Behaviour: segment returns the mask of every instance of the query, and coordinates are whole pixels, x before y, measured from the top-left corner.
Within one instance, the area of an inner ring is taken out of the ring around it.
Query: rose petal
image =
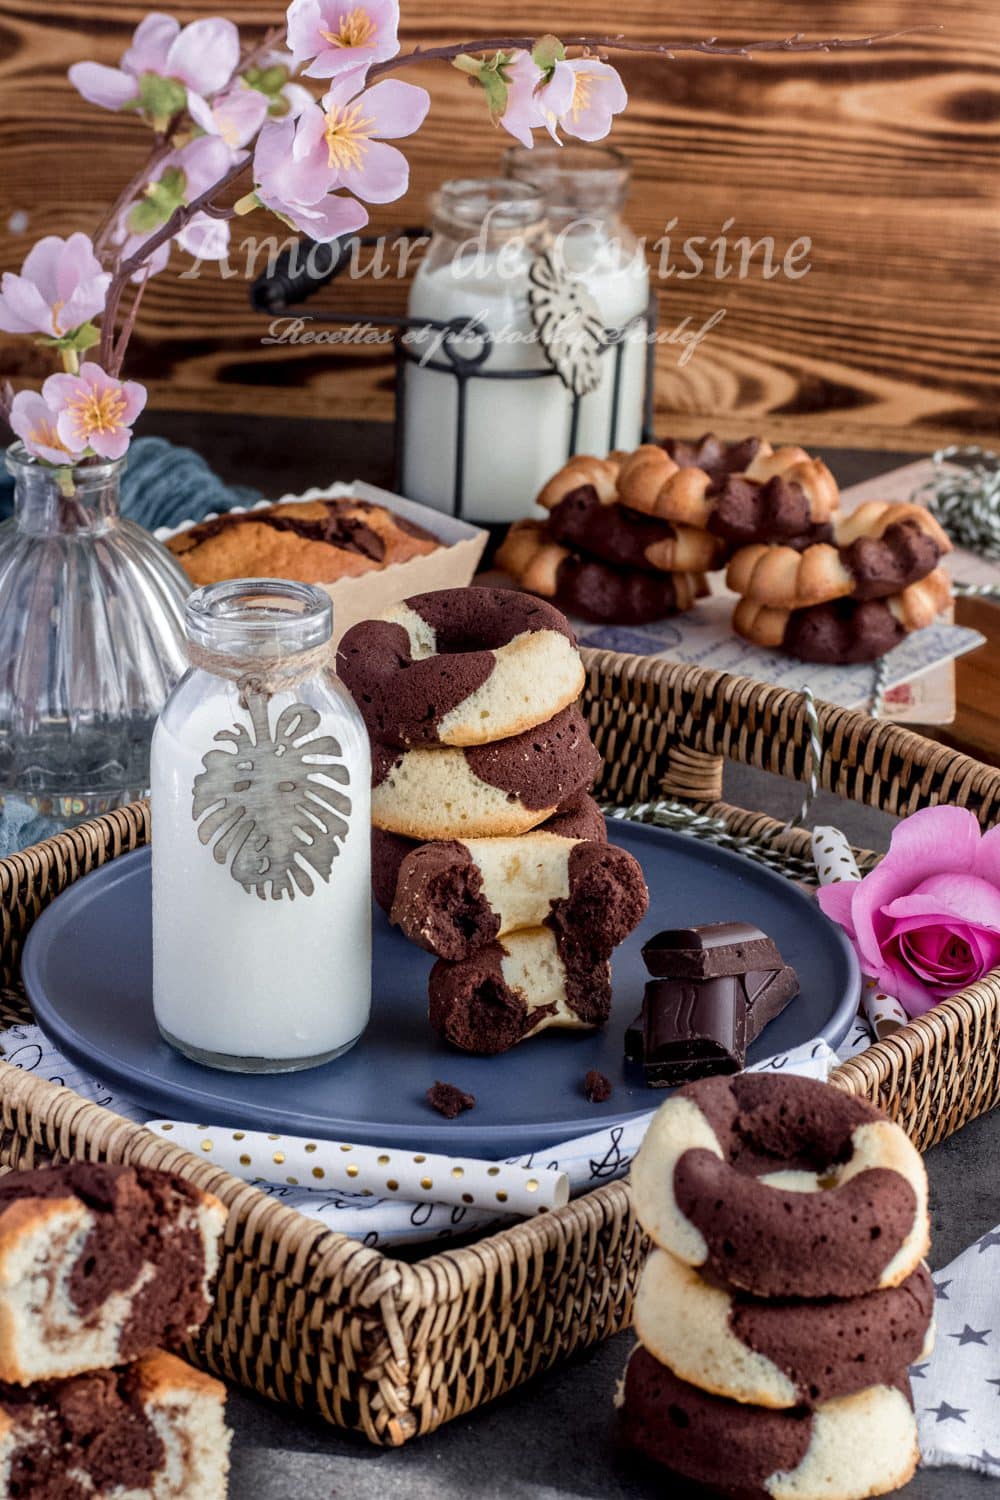
[[[891,919],[911,915],[924,915],[935,912],[942,913],[1000,930],[1000,891],[984,880],[971,874],[946,871],[939,875],[926,877],[908,894],[900,896],[883,905],[883,913]]]
[[[852,906],[855,890],[860,887],[861,881],[841,881],[831,883],[819,888],[816,892],[817,902],[827,917],[841,925],[850,937],[854,938],[855,932],[852,914]]]

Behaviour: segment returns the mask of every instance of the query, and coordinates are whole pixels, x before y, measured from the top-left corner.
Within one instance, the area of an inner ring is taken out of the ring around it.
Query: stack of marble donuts
[[[951,544],[934,517],[921,505],[872,501],[841,517],[837,484],[826,465],[794,445],[776,449],[757,437],[728,445],[710,433],[696,442],[671,440],[603,458],[575,457],[547,483],[537,500],[549,518],[515,523],[496,559],[521,587],[561,603],[572,613],[596,621],[638,624],[689,608],[706,592],[705,573],[727,567],[726,584],[740,597],[732,619],[736,632],[756,644],[817,663],[871,661],[896,645],[906,634],[930,623],[951,601],[950,581],[938,563]]]
[[[640,866],[628,853],[608,844],[604,820],[589,794],[601,765],[578,704],[585,674],[569,623],[553,606],[520,592],[473,587],[418,595],[345,633],[338,654],[338,670],[366,720],[372,742],[373,887],[377,901],[409,939],[438,957],[429,979],[430,1022],[443,1039],[466,1052],[496,1054],[547,1028],[594,1028],[607,1021],[611,998],[609,958],[642,917],[649,901]]]
[[[933,1285],[923,1259],[929,1244],[926,1174],[920,1156],[902,1131],[869,1103],[807,1078],[752,1073],[702,1081],[682,1088],[658,1110],[631,1170],[636,1216],[654,1244],[636,1293],[635,1326],[638,1339],[619,1394],[623,1440],[633,1453],[718,1495],[782,1500],[854,1499],[886,1493],[909,1481],[920,1457],[907,1368],[928,1355],[932,1339]]]

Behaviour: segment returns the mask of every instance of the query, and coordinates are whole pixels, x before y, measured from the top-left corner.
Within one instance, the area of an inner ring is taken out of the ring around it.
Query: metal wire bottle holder
[[[407,365],[416,365],[451,377],[455,383],[455,447],[452,466],[451,514],[461,518],[464,513],[469,397],[470,387],[474,381],[562,381],[555,368],[513,369],[488,368],[497,342],[481,320],[458,317],[450,321],[368,310],[362,315],[365,323],[393,330],[395,369],[394,427],[394,487],[405,494],[403,433],[406,408]],[[386,235],[348,236],[324,246],[305,239],[282,255],[251,287],[251,302],[254,309],[269,316],[292,316],[302,311],[313,296],[341,275],[356,250],[378,244]],[[642,438],[647,442],[652,436],[657,299],[653,292],[645,309],[620,328],[604,328],[600,357],[614,359],[607,452],[618,446],[624,354],[628,336],[642,324],[646,329]],[[576,453],[583,397],[568,391],[570,411],[566,458]],[[350,326],[359,322],[358,314],[324,309],[308,313],[309,320],[323,326]],[[410,226],[396,232],[398,237],[428,236],[427,228]],[[420,346],[421,337],[434,340],[430,358]]]

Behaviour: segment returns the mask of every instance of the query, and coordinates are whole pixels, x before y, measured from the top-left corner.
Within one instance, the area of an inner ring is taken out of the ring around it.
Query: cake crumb
[[[587,1072],[584,1080],[583,1089],[586,1098],[593,1103],[601,1103],[609,1099],[612,1093],[612,1085],[607,1077],[594,1068]]]
[[[428,1089],[426,1096],[431,1107],[448,1119],[453,1119],[463,1112],[474,1108],[476,1103],[475,1096],[460,1089],[456,1086],[446,1082],[436,1081],[434,1085]]]

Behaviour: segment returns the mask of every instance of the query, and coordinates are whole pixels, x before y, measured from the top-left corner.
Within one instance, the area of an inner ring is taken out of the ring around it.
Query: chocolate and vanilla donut
[[[207,1318],[226,1210],[220,1201],[179,1177],[146,1167],[103,1163],[72,1163],[61,1166],[8,1174],[0,1180],[0,1381],[20,1384],[58,1378],[131,1360],[164,1344],[177,1345]]]
[[[431,745],[472,746],[510,737],[547,721],[578,698],[584,685],[584,670],[569,623],[557,609],[530,595],[506,589],[474,587],[438,591],[412,597],[375,619],[358,623],[345,634],[338,651],[338,673],[358,704],[373,740],[402,747]]]
[[[680,1379],[639,1344],[629,1361],[620,1398],[622,1443],[634,1453],[672,1474],[731,1500],[841,1500],[885,1494],[909,1482],[919,1461],[917,1431],[908,1382],[904,1376],[815,1406],[780,1410],[740,1404],[706,1392]]]
[[[424,846],[418,841],[372,827],[372,887],[376,901],[388,915],[395,899],[399,870],[407,855]],[[582,795],[577,801],[539,826],[538,830],[567,839],[583,839],[601,843],[607,843],[607,825],[596,801],[588,795]]]
[[[852,1297],[898,1285],[916,1270],[929,1245],[926,1173],[920,1156],[903,1131],[869,1103],[807,1078],[754,1073],[704,1079],[681,1089],[658,1110],[632,1166],[631,1181],[637,1217],[655,1244],[723,1283],[761,1297]]]
[[[536,830],[517,837],[442,841],[421,845],[402,862],[390,919],[415,943],[449,962],[467,959],[479,949],[521,928],[548,927],[554,934],[559,955],[571,968],[605,961],[643,917],[648,905],[648,894],[640,864],[624,850],[607,843],[571,839]]]
[[[465,837],[490,837],[523,834],[574,804],[594,784],[602,764],[579,709],[574,704],[546,723],[511,738],[484,745],[462,748],[424,747],[405,750],[377,743],[372,744],[372,820],[379,829],[423,841]]]
[[[842,1299],[758,1299],[714,1283],[664,1250],[653,1250],[644,1268],[635,1300],[635,1330],[640,1343],[679,1378],[726,1399],[775,1409],[815,1404],[898,1379],[910,1365],[929,1356],[935,1292],[928,1269],[922,1264],[897,1287]]]
[[[554,932],[547,927],[516,931],[455,964],[439,959],[431,971],[429,983],[429,1020],[438,1034],[459,1050],[480,1055],[495,1055],[548,1028],[592,1030],[607,1022],[612,998],[609,964],[574,966],[560,956]]]

